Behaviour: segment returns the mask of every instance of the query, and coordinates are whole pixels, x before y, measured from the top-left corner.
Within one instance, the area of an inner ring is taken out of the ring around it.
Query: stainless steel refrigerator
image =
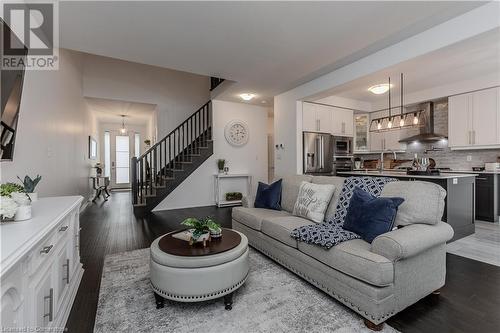
[[[303,157],[304,173],[311,174],[331,174],[333,165],[333,153],[332,136],[329,134],[307,132],[303,132]]]

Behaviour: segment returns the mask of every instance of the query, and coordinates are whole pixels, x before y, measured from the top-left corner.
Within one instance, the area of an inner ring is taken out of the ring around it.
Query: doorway
[[[140,153],[140,133],[130,131],[125,134],[115,130],[108,130],[104,132],[104,169],[105,176],[109,177],[110,181],[110,187],[113,189],[127,189],[131,187],[130,165],[132,156],[138,156]]]

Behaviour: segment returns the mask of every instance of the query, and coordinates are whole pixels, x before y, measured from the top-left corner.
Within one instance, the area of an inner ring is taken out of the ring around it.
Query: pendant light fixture
[[[425,110],[420,110],[412,112],[413,116],[412,122],[408,123],[409,114],[404,112],[404,102],[403,98],[404,94],[403,85],[404,77],[402,72],[400,75],[400,110],[399,115],[394,116],[392,112],[391,89],[391,80],[389,76],[388,81],[388,109],[389,113],[388,116],[372,119],[370,125],[370,132],[379,132],[393,130],[398,130],[403,128],[416,127],[421,127],[424,125],[420,119],[422,114]]]
[[[120,130],[121,135],[122,134],[126,134],[127,131],[125,127],[124,118],[125,120],[126,115],[121,115],[122,119],[122,126]]]

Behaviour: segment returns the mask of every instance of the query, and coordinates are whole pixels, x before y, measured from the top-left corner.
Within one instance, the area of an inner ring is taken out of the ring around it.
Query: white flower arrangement
[[[0,215],[4,218],[13,218],[17,210],[18,206],[18,205],[15,200],[9,197],[5,196],[1,196],[0,199]]]
[[[31,201],[29,197],[26,193],[17,192],[13,192],[12,194],[11,192],[11,197],[15,202],[18,206],[27,206],[31,204]]]

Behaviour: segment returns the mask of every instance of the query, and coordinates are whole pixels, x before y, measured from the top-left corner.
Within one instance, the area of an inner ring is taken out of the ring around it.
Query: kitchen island
[[[338,172],[338,176],[357,176],[388,177],[395,178],[402,181],[426,181],[435,183],[441,186],[447,191],[447,195],[445,199],[445,208],[442,220],[448,223],[453,227],[455,233],[452,241],[465,237],[474,233],[475,209],[475,178],[479,175],[475,173],[442,173],[438,175],[408,175],[403,171],[356,171]]]

